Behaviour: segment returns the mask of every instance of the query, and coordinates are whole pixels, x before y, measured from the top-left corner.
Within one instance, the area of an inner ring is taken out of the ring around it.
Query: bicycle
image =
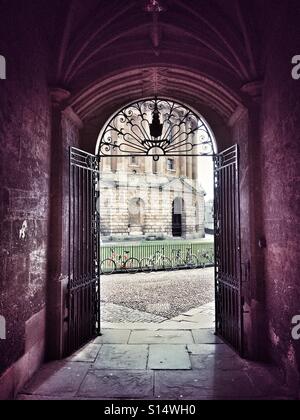
[[[199,263],[198,259],[196,255],[192,253],[192,248],[187,248],[187,252],[186,256],[185,261],[187,267],[193,269],[197,268]]]
[[[124,255],[120,254],[116,254],[115,249],[111,248],[112,254],[110,258],[104,259],[101,263],[101,274],[110,275],[114,273],[118,270],[125,270],[127,273],[134,274],[138,272],[140,267],[140,263],[138,259],[133,257],[129,258],[130,252],[125,250]]]
[[[180,269],[185,267],[185,262],[183,258],[182,257],[182,251],[179,249],[173,249],[172,251],[172,255],[174,256],[175,253],[175,257],[174,258],[173,256],[173,261],[175,258],[174,268],[176,269]]]
[[[212,248],[201,253],[201,251],[198,252],[199,258],[199,264],[203,267],[201,268],[205,268],[209,266],[213,266],[214,264],[214,251]]]
[[[180,269],[181,268],[187,268],[194,269],[198,267],[198,259],[196,255],[192,253],[192,248],[187,248],[187,252],[185,258],[182,257],[182,253],[180,249],[174,250],[173,249],[173,253],[177,252],[176,253],[175,259],[176,263],[176,268]]]
[[[145,258],[140,261],[140,266],[142,271],[144,272],[148,272],[157,271],[161,269],[168,271],[173,269],[173,264],[170,258],[165,255],[164,252],[164,248],[162,248],[162,251],[157,251],[149,258]]]

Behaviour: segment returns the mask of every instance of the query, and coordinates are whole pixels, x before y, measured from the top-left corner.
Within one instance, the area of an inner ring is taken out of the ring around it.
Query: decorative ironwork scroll
[[[215,152],[213,135],[206,121],[184,105],[165,99],[153,98],[155,99],[142,100],[132,104],[124,108],[112,117],[102,131],[98,140],[98,155],[103,156],[153,156],[154,160],[158,160],[160,156],[213,156]]]

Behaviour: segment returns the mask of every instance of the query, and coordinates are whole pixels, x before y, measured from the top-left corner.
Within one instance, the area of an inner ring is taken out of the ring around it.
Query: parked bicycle
[[[215,263],[214,258],[214,251],[213,249],[209,249],[204,251],[199,251],[198,253],[199,265],[203,268],[207,268],[205,267],[213,266]]]
[[[196,255],[192,253],[192,248],[187,248],[187,252],[185,257],[182,257],[182,252],[180,249],[176,249],[171,252],[174,254],[175,254],[174,260],[175,259],[174,267],[178,269],[185,268],[187,268],[194,269],[198,267],[198,259]]]
[[[118,271],[125,271],[128,273],[134,274],[138,272],[140,268],[140,261],[136,258],[130,257],[130,251],[125,251],[123,255],[121,254],[116,254],[115,249],[111,248],[112,254],[110,258],[104,259],[101,263],[101,274],[110,275]]]
[[[163,270],[169,271],[173,269],[173,264],[171,259],[164,254],[164,249],[163,247],[161,251],[157,250],[150,258],[145,258],[140,261],[140,266],[142,271],[145,272],[150,272],[154,271]]]

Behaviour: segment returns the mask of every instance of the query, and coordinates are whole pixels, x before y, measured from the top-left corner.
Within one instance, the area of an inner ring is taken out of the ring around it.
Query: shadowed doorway
[[[184,216],[184,200],[180,198],[177,198],[173,201],[172,206],[172,229],[173,237],[182,237],[184,232],[183,226]]]

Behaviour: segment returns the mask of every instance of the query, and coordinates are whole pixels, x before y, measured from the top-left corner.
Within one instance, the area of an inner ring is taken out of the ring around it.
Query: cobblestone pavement
[[[106,322],[161,322],[167,319],[171,319],[190,310],[214,301],[214,268],[206,268],[208,269],[174,271],[170,272],[140,273],[134,275],[126,274],[120,274],[109,276],[102,276],[102,320]]]

